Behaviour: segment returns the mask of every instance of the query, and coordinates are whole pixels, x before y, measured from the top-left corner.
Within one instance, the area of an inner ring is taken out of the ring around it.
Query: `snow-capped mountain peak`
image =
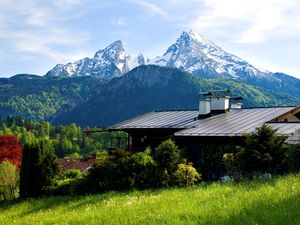
[[[98,59],[102,57],[104,53],[108,55],[107,56],[113,57],[117,57],[117,53],[118,54],[121,52],[125,52],[125,50],[124,50],[122,42],[119,40],[118,40],[114,42],[102,50],[99,50],[95,53],[94,58],[98,58]]]
[[[56,65],[55,67],[46,74],[46,76],[94,76],[102,78],[108,79],[112,78],[116,76],[120,76],[134,68],[140,65],[145,64],[144,56],[140,54],[140,55],[136,57],[132,57],[131,55],[127,54],[125,50],[121,41],[117,40],[105,48],[97,51],[93,58],[85,58],[72,63],[64,64],[66,65],[60,64]]]
[[[162,66],[173,67],[180,68],[187,71],[207,78],[218,77],[224,77],[236,79],[237,78],[242,78],[245,76],[266,76],[266,72],[257,69],[245,61],[236,56],[225,51],[220,47],[200,34],[191,31],[189,32],[183,32],[173,45],[168,48],[164,55],[151,60],[150,64],[154,64]]]
[[[244,60],[236,56],[225,51],[220,47],[200,34],[192,31],[186,32],[184,30],[174,44],[171,45],[164,54],[153,59],[147,59],[141,53],[137,56],[132,56],[126,52],[121,41],[117,40],[105,48],[96,52],[93,58],[86,58],[64,65],[58,64],[45,75],[50,76],[95,76],[108,79],[121,75],[140,65],[149,64],[171,67],[180,68],[184,70],[198,75],[205,78],[222,77],[242,80],[246,80],[255,77],[269,77],[271,73],[267,71],[257,69]]]
[[[191,30],[188,32],[186,32],[184,31],[177,40],[179,42],[183,40],[186,42],[190,42],[193,41],[198,43],[204,46],[210,45],[213,46],[217,47],[213,42],[205,38],[205,37],[198,33],[196,33]]]

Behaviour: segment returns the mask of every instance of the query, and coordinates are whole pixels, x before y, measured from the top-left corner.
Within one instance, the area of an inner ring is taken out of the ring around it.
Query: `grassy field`
[[[222,185],[217,183],[206,185],[202,185],[189,188],[174,188],[165,190],[147,191],[137,191],[126,193],[110,193],[91,196],[73,197],[69,196],[65,197],[55,197],[43,198],[35,200],[18,201],[3,203],[0,204],[0,224],[101,224],[198,224],[213,224],[232,225],[236,224],[243,225],[262,225],[260,224],[271,225],[275,224],[282,225],[291,225],[300,224],[300,175],[291,175],[266,182],[249,182],[237,185],[231,184]]]

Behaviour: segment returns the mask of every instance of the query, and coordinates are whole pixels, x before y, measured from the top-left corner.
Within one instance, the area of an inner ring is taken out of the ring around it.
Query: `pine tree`
[[[42,174],[41,174],[43,158],[44,156],[44,152],[41,146],[41,143],[37,142],[35,142],[31,144],[25,144],[23,151],[23,156],[20,174],[20,196],[25,198],[28,197],[36,197],[41,195],[42,185]]]

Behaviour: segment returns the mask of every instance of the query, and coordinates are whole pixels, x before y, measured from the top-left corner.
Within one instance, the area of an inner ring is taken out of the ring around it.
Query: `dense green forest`
[[[47,148],[56,153],[57,156],[62,157],[69,155],[75,157],[94,154],[99,151],[108,149],[112,147],[126,147],[127,134],[122,132],[109,132],[99,129],[92,129],[88,127],[84,128],[81,128],[74,123],[66,126],[61,125],[53,127],[48,121],[37,122],[19,117],[8,116],[6,119],[1,119],[0,124],[0,135],[7,135],[12,134],[16,135],[22,144],[29,143],[33,143],[37,139],[43,140],[46,144]]]
[[[48,78],[32,75],[22,74],[24,75],[19,75],[9,78],[0,78],[0,111],[3,117],[10,115],[18,116],[28,118],[39,121],[46,119],[51,120],[51,117],[60,109],[67,109],[79,103],[88,99],[97,89],[102,83],[102,80],[89,77],[61,78]]]

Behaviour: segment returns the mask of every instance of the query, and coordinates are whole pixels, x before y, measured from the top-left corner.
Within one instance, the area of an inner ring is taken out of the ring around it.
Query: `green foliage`
[[[188,161],[194,162],[193,163],[193,164],[198,171],[201,171],[202,177],[205,180],[216,180],[226,172],[224,167],[223,158],[223,154],[227,152],[231,152],[233,147],[230,145],[226,144],[222,144],[214,142],[208,142],[199,145],[200,149],[202,150],[202,154],[200,155],[201,159],[196,160],[191,157],[188,157]]]
[[[13,164],[9,163],[11,162],[3,161],[5,162],[0,163],[0,201],[2,200],[13,199],[17,197],[18,197],[19,183],[19,171],[17,167]]]
[[[48,186],[53,185],[53,182],[56,177],[60,174],[61,169],[58,163],[56,155],[52,152],[48,152],[43,159],[40,173],[41,173],[42,182],[42,186]]]
[[[74,123],[66,126],[61,125],[56,127],[52,126],[49,122],[38,122],[18,117],[9,117],[11,126],[9,126],[7,121],[0,126],[0,135],[14,134],[18,137],[22,144],[35,142],[37,140],[41,140],[46,151],[54,151],[59,157],[72,156],[81,157],[84,155],[89,155],[99,152],[104,152],[103,149],[111,148],[117,146],[119,144],[116,140],[120,139],[127,140],[127,133],[119,131],[115,132],[105,132],[98,128],[99,132],[87,133],[82,133],[92,129],[88,128],[82,129]],[[121,146],[125,146],[125,143],[121,143]]]
[[[193,185],[198,181],[200,180],[201,176],[193,166],[192,163],[186,163],[188,164],[181,163],[180,165],[179,163],[177,169],[174,174],[178,185],[180,186],[184,186],[185,187]]]
[[[155,149],[153,157],[157,165],[157,170],[159,181],[159,182],[165,186],[168,186],[170,182],[171,176],[173,176],[174,171],[176,170],[177,164],[181,163],[183,160],[181,157],[181,152],[174,142],[170,139],[164,141]]]
[[[246,135],[246,143],[243,156],[242,157],[243,168],[244,172],[248,173],[259,172],[269,172],[282,173],[286,171],[285,153],[284,142],[286,137],[278,134],[276,129],[272,129],[272,128],[265,124],[260,127],[256,129],[254,133]]]
[[[136,153],[131,156],[132,169],[134,182],[135,187],[142,188],[147,188],[152,187],[155,182],[155,173],[156,163],[151,156],[151,150],[148,146],[145,151]]]
[[[52,185],[53,179],[58,175],[60,171],[58,163],[55,154],[51,152],[47,152],[47,150],[44,146],[42,141],[36,141],[30,144],[26,143],[24,146],[23,151],[23,155],[20,173],[20,196],[24,198],[31,197],[37,197],[41,195],[43,187],[47,186]]]
[[[300,146],[298,143],[297,145],[293,145],[289,146],[289,147],[286,154],[287,154],[287,160],[289,171],[294,172],[299,172],[300,170]]]
[[[130,161],[131,160],[129,152],[123,149],[118,149],[111,151],[107,157],[103,157],[99,159],[89,171],[88,178],[88,182],[90,182],[93,188],[92,188],[95,192],[111,190],[122,190],[131,188],[134,184],[132,173],[132,169]]]
[[[43,120],[47,118],[51,118],[61,107],[67,109],[78,102],[85,100],[91,96],[95,87],[99,88],[102,83],[102,80],[89,77],[81,77],[69,79],[49,78],[41,77],[37,76],[19,75],[21,78],[14,77],[0,80],[0,110],[3,116],[6,116],[11,114],[36,120]]]
[[[20,196],[24,198],[31,197],[36,197],[41,195],[41,191],[43,186],[42,183],[42,179],[41,175],[42,165],[43,154],[44,154],[41,144],[37,142],[35,142],[31,144],[25,144],[23,148],[23,152],[21,168],[20,173]]]
[[[232,153],[224,153],[223,156],[223,160],[227,173],[230,177],[232,179],[236,181],[239,181],[241,178],[241,158],[244,153],[244,149],[238,146],[234,149],[236,149],[236,152]]]
[[[64,175],[65,177],[71,179],[77,179],[82,178],[82,174],[80,170],[76,169],[70,169],[66,171],[65,170]]]

